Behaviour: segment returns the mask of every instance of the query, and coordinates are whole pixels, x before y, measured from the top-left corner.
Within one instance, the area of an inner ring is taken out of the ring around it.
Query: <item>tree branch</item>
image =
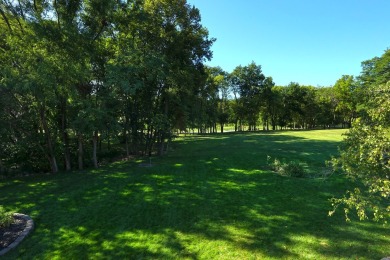
[[[22,6],[20,0],[18,0],[19,6],[19,10],[21,15],[24,20],[26,19],[24,14]]]
[[[35,11],[35,12],[39,12],[38,11],[36,3],[36,0],[34,0],[33,3]]]
[[[24,31],[22,25],[19,19],[19,16],[17,12],[13,7],[11,10],[11,11],[13,14],[18,23],[20,28],[23,33]]]
[[[103,31],[105,26],[103,25],[102,25],[99,31],[93,39],[93,41],[97,40],[97,39],[101,34]]]
[[[60,20],[59,13],[57,7],[57,0],[54,0],[53,6],[54,6],[55,11],[57,15],[57,19],[58,27],[61,28]]]
[[[10,24],[8,19],[5,14],[3,10],[0,8],[0,13],[7,25],[11,33],[13,32],[13,31]]]

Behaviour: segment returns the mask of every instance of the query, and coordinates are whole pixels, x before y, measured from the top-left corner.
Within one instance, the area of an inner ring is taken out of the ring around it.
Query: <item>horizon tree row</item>
[[[261,67],[253,62],[246,66],[238,66],[230,73],[225,72],[219,67],[206,67],[208,77],[204,86],[204,91],[199,98],[198,116],[185,126],[193,133],[196,128],[198,133],[212,133],[217,132],[217,125],[222,133],[226,124],[234,124],[235,131],[250,130],[248,131],[287,129],[302,129],[346,127],[351,127],[352,121],[362,112],[358,105],[362,102],[361,92],[363,88],[358,78],[347,75],[342,76],[332,87],[324,87],[302,86],[297,83],[292,82],[287,86],[275,86],[272,77],[266,77],[262,72]]]

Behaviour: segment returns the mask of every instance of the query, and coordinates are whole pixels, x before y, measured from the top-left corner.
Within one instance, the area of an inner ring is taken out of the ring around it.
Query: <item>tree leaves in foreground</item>
[[[347,134],[341,152],[341,156],[333,162],[334,164],[340,166],[351,179],[355,181],[356,187],[342,198],[336,198],[332,199],[334,210],[330,212],[330,216],[334,213],[336,208],[341,205],[344,206],[345,215],[347,220],[349,220],[350,210],[355,210],[360,220],[370,219],[387,221],[390,217],[390,141],[389,137],[390,117],[390,82],[378,87],[371,87],[368,92],[370,96],[368,104],[369,109],[367,117],[358,120],[354,123],[352,128]]]

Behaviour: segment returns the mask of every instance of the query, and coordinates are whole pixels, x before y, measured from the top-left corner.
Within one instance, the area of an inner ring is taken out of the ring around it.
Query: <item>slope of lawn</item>
[[[343,176],[335,174],[327,178],[291,178],[278,176],[266,167],[267,156],[284,160],[299,160],[305,162],[312,173],[320,172],[324,165],[324,161],[337,154],[337,146],[342,138],[340,130],[233,134],[181,137],[175,141],[172,151],[166,156],[153,159],[153,167],[140,167],[140,161],[115,163],[97,170],[30,177],[0,181],[0,205],[4,205],[6,209],[28,214],[34,219],[36,227],[32,234],[13,251],[6,255],[5,259],[166,259],[379,259],[390,254],[390,227],[375,223],[354,221],[350,223],[345,222],[342,210],[332,217],[327,216],[331,207],[328,199],[334,195],[339,196],[350,186]]]

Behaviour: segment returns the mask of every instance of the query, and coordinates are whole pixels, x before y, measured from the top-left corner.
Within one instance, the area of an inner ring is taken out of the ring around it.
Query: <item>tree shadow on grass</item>
[[[69,258],[138,258],[157,259],[176,258],[180,259],[219,258],[292,258],[340,258],[379,259],[384,256],[383,248],[390,242],[390,238],[386,228],[376,224],[345,223],[341,213],[330,219],[327,214],[331,194],[342,195],[347,184],[339,179],[323,181],[308,179],[284,178],[266,171],[259,170],[259,166],[265,164],[267,155],[290,158],[295,156],[303,160],[317,161],[327,159],[327,152],[335,154],[338,143],[304,139],[293,136],[263,135],[229,135],[228,137],[184,140],[187,144],[176,147],[178,152],[159,159],[155,167],[139,168],[136,163],[116,163],[95,171],[25,179],[2,186],[0,203],[9,207],[13,204],[19,211],[32,215],[36,223],[36,230],[18,249],[6,256],[10,258],[46,258],[50,257]]]

